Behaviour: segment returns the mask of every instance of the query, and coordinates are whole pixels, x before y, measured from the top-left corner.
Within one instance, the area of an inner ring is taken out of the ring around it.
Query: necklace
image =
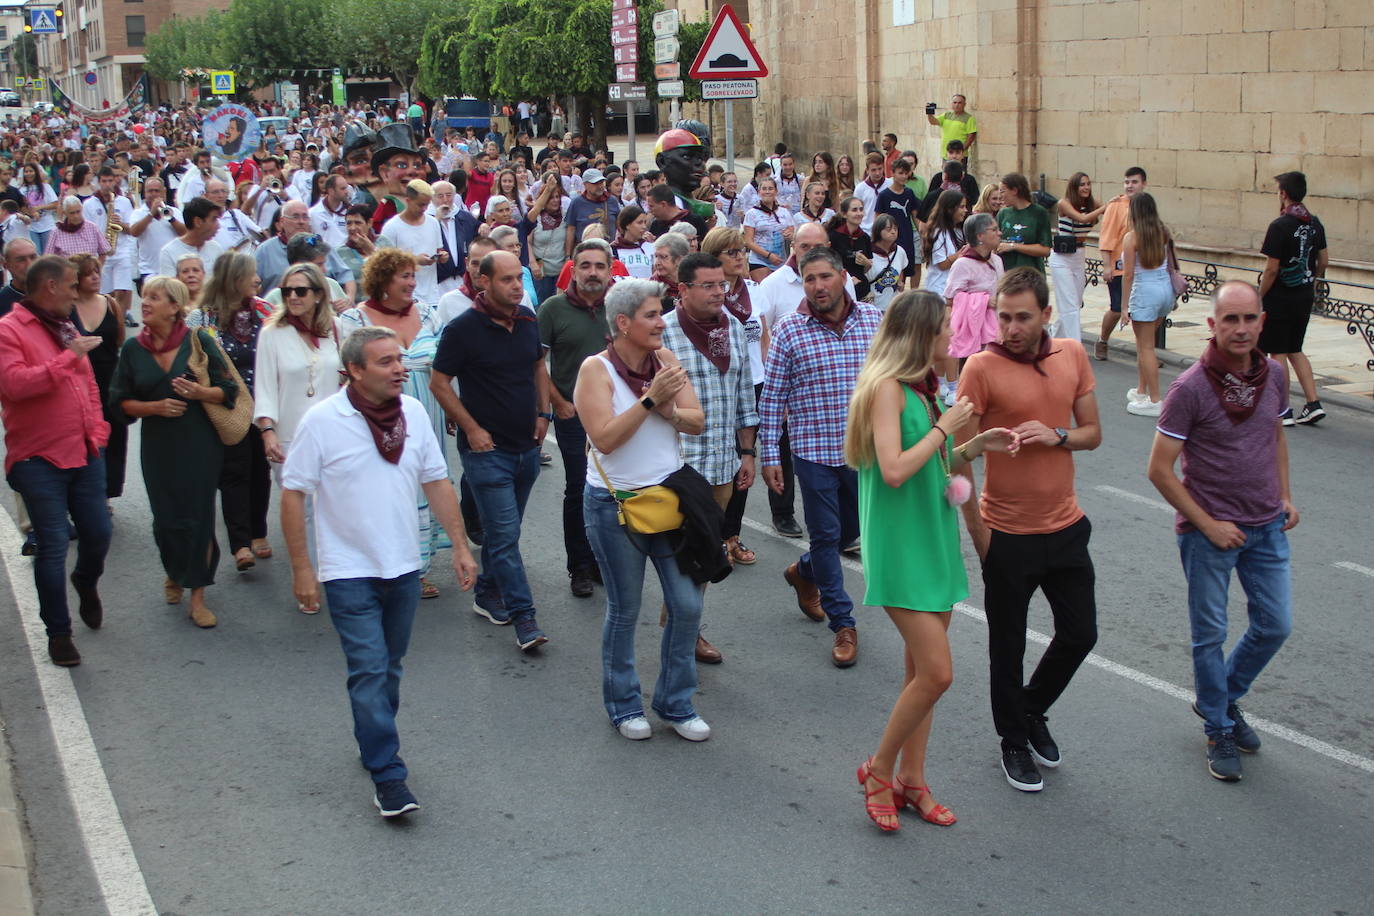
[[[962,476],[955,478],[952,474],[947,448],[946,438],[942,436],[941,442],[936,452],[946,482],[944,496],[948,504],[953,507],[961,505],[968,500],[971,494],[971,486],[966,478]],[[938,432],[937,417],[930,398],[918,392],[917,397],[925,407],[932,429]]]
[[[306,352],[306,367],[308,375],[308,381],[306,393],[307,398],[312,398],[316,395],[315,382],[320,350],[310,348],[301,338],[300,333],[295,334],[298,345]]]

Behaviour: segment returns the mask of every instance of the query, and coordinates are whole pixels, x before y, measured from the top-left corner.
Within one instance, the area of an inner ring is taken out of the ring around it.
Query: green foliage
[[[173,81],[180,80],[184,69],[219,69],[227,66],[228,60],[223,39],[226,31],[225,14],[219,11],[211,11],[200,17],[172,17],[156,32],[148,36],[145,54],[147,59],[146,70],[156,78]]]
[[[688,71],[705,40],[710,28],[710,21],[691,23],[681,22],[679,33],[680,50],[679,57],[684,85],[684,101],[701,101],[700,81],[688,77]]]
[[[31,33],[21,33],[15,37],[11,45],[14,72],[21,75],[38,74],[36,38]]]
[[[324,3],[319,0],[235,0],[223,15],[222,37],[229,67],[266,69],[305,69],[332,68],[339,58],[333,40],[336,33],[336,2]],[[359,24],[360,28],[376,27],[377,23]]]
[[[442,13],[446,19],[465,16],[464,5],[441,0],[331,0],[326,6],[331,10],[329,18],[332,28],[331,44],[336,58],[329,66],[339,66],[348,71],[382,71],[409,89],[418,72],[421,46],[430,26]]]

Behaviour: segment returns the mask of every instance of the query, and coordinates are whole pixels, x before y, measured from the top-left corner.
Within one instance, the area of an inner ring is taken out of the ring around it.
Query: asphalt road
[[[423,810],[399,824],[377,818],[351,736],[341,653],[328,619],[296,613],[283,552],[243,576],[226,570],[209,594],[221,626],[201,632],[161,599],[161,577],[136,460],[116,516],[116,536],[103,586],[107,625],[77,636],[86,662],[70,674],[121,819],[85,824],[97,847],[126,830],[149,894],[162,914],[851,912],[1374,913],[1368,850],[1374,847],[1374,684],[1368,676],[1374,639],[1364,627],[1374,603],[1373,539],[1366,493],[1374,417],[1336,408],[1319,428],[1290,430],[1295,496],[1304,521],[1292,534],[1296,631],[1244,705],[1253,722],[1287,728],[1291,741],[1268,729],[1240,784],[1219,784],[1206,774],[1200,723],[1188,709],[1191,678],[1184,590],[1168,513],[1142,474],[1153,425],[1122,408],[1135,371],[1117,361],[1098,365],[1105,445],[1077,458],[1080,500],[1093,521],[1101,637],[1094,656],[1050,715],[1065,761],[1036,796],[1016,792],[1003,781],[987,702],[985,629],[972,612],[956,613],[951,632],[957,677],[939,708],[927,775],[960,822],[946,830],[907,817],[899,835],[881,836],[864,817],[853,769],[874,747],[900,683],[900,640],[880,609],[860,610],[860,664],[843,672],[828,664],[829,630],[802,617],[780,575],[799,545],[751,528],[746,539],[761,559],[708,594],[708,636],[727,656],[724,666],[702,669],[697,709],[714,727],[710,742],[689,745],[656,722],[654,740],[630,744],[609,728],[599,700],[601,593],[582,601],[567,594],[559,525],[560,467],[547,468],[530,502],[523,545],[549,646],[522,657],[510,632],[475,617],[447,567],[435,576],[444,596],[421,604],[403,687],[402,744]],[[30,827],[39,913],[77,916],[107,911],[66,786],[14,599],[6,588],[0,607],[0,702]],[[657,671],[657,615],[646,613],[639,646],[641,680],[650,688]],[[755,529],[766,528],[767,504],[756,490],[749,506]],[[1049,611],[1037,599],[1030,626],[1048,633]],[[1238,631],[1245,613],[1237,586],[1231,615]],[[981,608],[981,584],[974,575],[968,607]],[[849,570],[850,594],[862,595],[861,572]],[[644,606],[657,607],[656,583],[648,585]],[[27,577],[27,560],[8,564]]]

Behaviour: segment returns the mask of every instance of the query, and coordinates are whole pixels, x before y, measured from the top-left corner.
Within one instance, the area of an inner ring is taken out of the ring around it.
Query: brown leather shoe
[[[701,636],[698,634],[695,650],[695,657],[697,662],[705,664],[719,664],[723,662],[723,657],[722,653]]]
[[[798,563],[794,562],[786,568],[784,575],[785,580],[796,591],[798,607],[812,621],[825,621],[826,616],[821,606],[821,600],[819,591],[815,584],[806,580],[801,576]]]
[[[81,664],[81,657],[75,646],[71,636],[55,636],[48,639],[48,650],[51,661],[56,665],[64,667],[73,667]]]
[[[832,661],[836,667],[845,668],[852,666],[856,663],[858,651],[857,646],[857,632],[855,628],[847,627],[836,632],[832,652]]]

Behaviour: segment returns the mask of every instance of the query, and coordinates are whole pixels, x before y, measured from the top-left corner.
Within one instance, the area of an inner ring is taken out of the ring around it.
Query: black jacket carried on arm
[[[663,480],[661,485],[677,493],[680,510],[684,517],[684,525],[681,530],[682,546],[676,556],[679,569],[699,585],[708,582],[717,583],[725,579],[732,570],[722,539],[724,513],[714,498],[711,486],[704,477],[689,465],[684,466]]]

